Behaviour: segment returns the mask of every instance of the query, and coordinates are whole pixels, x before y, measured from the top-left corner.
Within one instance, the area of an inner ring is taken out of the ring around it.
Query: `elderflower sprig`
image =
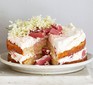
[[[48,16],[44,18],[40,15],[40,16],[33,17],[29,20],[25,21],[20,20],[16,20],[14,23],[11,21],[10,20],[11,25],[10,23],[8,30],[9,28],[9,33],[7,34],[14,36],[23,36],[21,37],[28,35],[31,29],[33,31],[37,29],[37,27],[40,29],[44,29],[49,28],[53,23],[54,25],[55,21],[53,18],[52,20],[50,16]]]

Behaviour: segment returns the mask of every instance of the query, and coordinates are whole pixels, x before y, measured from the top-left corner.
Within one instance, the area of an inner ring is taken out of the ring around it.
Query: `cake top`
[[[41,16],[35,16],[37,17],[33,17],[29,20],[25,21],[21,20],[17,20],[13,23],[14,22],[10,21],[11,25],[9,25],[9,29],[10,29],[8,33],[8,40],[11,40],[11,38],[20,37],[18,38],[23,37],[24,37],[28,36],[26,37],[39,38],[43,38],[49,34],[57,35],[60,36],[58,35],[62,36],[69,37],[73,36],[77,34],[79,35],[82,31],[83,30],[77,29],[71,22],[69,25],[63,26],[60,25],[55,23],[55,20],[53,19],[49,16],[47,16],[44,18]]]
[[[14,22],[10,21],[11,24],[9,26],[9,30],[8,35],[11,36],[17,36],[22,37],[27,35],[31,32],[29,31],[34,31],[38,29],[40,30],[50,28],[50,26],[54,24],[55,23],[55,19],[53,19],[49,16],[46,16],[44,19],[41,15],[39,16],[33,17],[29,20],[25,21],[21,20],[17,20]]]

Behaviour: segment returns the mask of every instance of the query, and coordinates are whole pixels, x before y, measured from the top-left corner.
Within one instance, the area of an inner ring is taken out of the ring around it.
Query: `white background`
[[[86,34],[87,38],[87,44],[88,52],[92,53],[93,49],[93,0],[0,0],[0,53],[4,52],[5,50],[6,52],[6,43],[7,33],[6,26],[7,28],[9,24],[9,20],[13,20],[13,21],[17,19],[21,19],[25,20],[31,18],[33,16],[35,16],[40,15],[40,14],[44,16],[49,15],[53,18],[54,18],[58,19],[56,20],[57,22],[62,24],[63,25],[67,24],[71,22],[76,26],[83,29]]]

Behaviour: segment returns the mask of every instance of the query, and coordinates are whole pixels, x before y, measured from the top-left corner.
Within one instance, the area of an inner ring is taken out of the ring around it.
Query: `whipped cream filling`
[[[24,55],[19,54],[15,52],[10,51],[12,52],[8,53],[11,55],[12,59],[16,60],[15,61],[20,63],[21,65],[22,63],[22,62],[26,60],[27,59],[28,59],[33,56],[32,54],[28,54],[24,56]]]
[[[32,46],[40,40],[40,38],[36,38],[36,39],[30,36],[20,37],[8,36],[8,40],[9,40],[13,43],[14,43],[20,47],[22,49],[27,48]]]
[[[50,34],[49,36],[49,40],[52,45],[56,50],[57,53],[61,53],[67,50],[69,50],[76,46],[77,46],[86,39],[85,33],[82,31],[84,30],[78,29],[71,24],[70,24],[66,26],[61,27],[63,28],[62,33],[63,34],[57,35]]]
[[[84,58],[85,56],[86,58],[86,52],[87,54],[86,48],[85,48],[80,51],[70,56],[67,56],[58,60],[59,64],[64,64],[65,62],[69,62],[79,60]],[[83,55],[83,51],[86,51],[84,53],[85,55]]]

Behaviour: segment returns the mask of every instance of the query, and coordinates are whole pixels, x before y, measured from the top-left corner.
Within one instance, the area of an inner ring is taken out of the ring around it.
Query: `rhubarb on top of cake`
[[[26,21],[18,20],[17,20],[13,23],[14,22],[10,21],[11,25],[9,25],[9,30],[10,28],[8,35],[11,36],[11,35],[17,37],[15,36],[21,37],[29,35],[31,31],[36,31],[34,32],[39,31],[44,29],[51,28],[49,27],[55,23],[55,21],[53,18],[52,20],[50,16],[48,16],[44,18],[41,16],[35,16],[37,17],[32,17],[31,19]]]
[[[61,34],[62,27],[59,25],[55,23],[55,19],[53,19],[49,16],[47,16],[44,18],[41,16],[35,16],[37,17],[32,17],[31,19],[26,21],[18,20],[13,23],[14,22],[10,21],[11,23],[11,25],[9,25],[8,40],[12,43],[14,43],[23,49],[29,47],[30,44],[32,46],[37,42],[42,38],[44,38],[49,34]]]

